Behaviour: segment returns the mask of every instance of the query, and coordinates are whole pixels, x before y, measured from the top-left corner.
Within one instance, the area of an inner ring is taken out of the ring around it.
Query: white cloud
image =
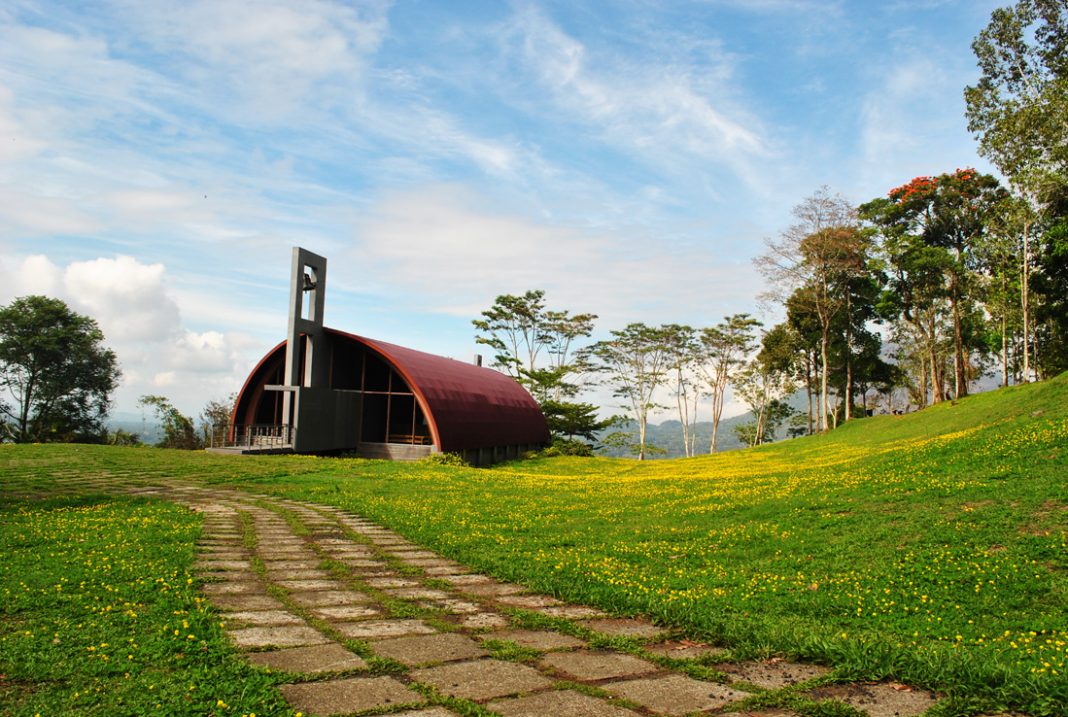
[[[44,294],[65,300],[73,309],[98,321],[108,346],[115,350],[124,375],[114,400],[119,411],[133,410],[140,395],[168,390],[173,403],[186,413],[196,414],[207,400],[225,397],[240,387],[253,363],[260,358],[268,343],[240,331],[194,331],[185,327],[179,305],[170,289],[164,264],[146,264],[127,256],[73,262],[60,267],[44,255],[35,255],[0,262],[0,299],[4,303],[17,296]]]
[[[159,341],[173,335],[179,326],[179,312],[177,306],[167,292],[164,280],[164,266],[158,263],[147,265],[129,256],[120,256],[113,259],[101,258],[90,261],[70,263],[63,276],[66,293],[78,307],[85,310],[99,322],[107,335],[118,342]]]
[[[182,58],[173,65],[181,68],[183,82],[196,86],[208,101],[221,102],[215,111],[253,124],[290,118],[294,114],[351,103],[356,99],[351,93],[360,83],[366,71],[368,57],[377,50],[387,28],[385,2],[367,2],[357,5],[311,0],[296,3],[285,0],[199,0],[179,4],[136,1],[124,4],[123,12],[159,51]]]
[[[753,178],[752,161],[771,152],[757,119],[731,99],[732,58],[711,45],[702,48],[706,57],[699,68],[688,61],[629,59],[594,52],[558,27],[536,8],[529,7],[519,12],[503,37],[507,48],[518,54],[522,66],[532,74],[535,81],[550,92],[556,109],[564,112],[563,120],[581,122],[594,140],[617,145],[662,167],[677,166],[680,162],[691,168],[694,158],[730,168],[749,181]]]
[[[499,294],[516,293],[535,288],[545,289],[553,304],[576,311],[592,311],[600,315],[602,328],[616,328],[633,321],[715,323],[723,314],[749,308],[736,305],[740,297],[747,302],[756,278],[747,257],[731,260],[717,255],[710,247],[673,245],[636,227],[609,235],[586,227],[543,223],[524,216],[486,207],[484,200],[458,186],[435,186],[384,197],[374,212],[356,228],[356,245],[344,260],[364,290],[419,310],[474,318]],[[335,287],[341,278],[342,269],[334,271]]]

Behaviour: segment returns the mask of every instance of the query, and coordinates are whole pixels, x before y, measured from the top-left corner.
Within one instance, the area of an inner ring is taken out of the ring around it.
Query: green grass
[[[4,506],[0,516],[0,650],[0,713],[7,715],[222,715],[251,713],[291,714],[267,675],[255,671],[233,653],[214,614],[205,606],[189,569],[200,521],[193,513],[165,503],[94,496]]]
[[[891,678],[947,694],[940,714],[975,714],[1010,708],[1034,714],[1063,714],[1068,697],[1068,485],[1068,380],[1068,375],[1041,384],[1000,390],[910,415],[862,419],[826,435],[715,456],[640,464],[629,460],[563,458],[520,462],[489,469],[352,460],[287,457],[232,458],[151,450],[55,446],[0,446],[0,471],[8,477],[0,501],[16,511],[36,494],[69,488],[72,476],[107,474],[121,481],[157,482],[170,477],[227,484],[351,509],[479,570],[571,600],[626,614],[645,614],[690,636],[723,645],[739,658],[782,655],[834,666],[843,679]]]

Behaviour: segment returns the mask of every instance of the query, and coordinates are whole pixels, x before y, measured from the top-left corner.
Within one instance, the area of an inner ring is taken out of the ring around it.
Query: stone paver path
[[[367,520],[334,508],[220,489],[174,486],[147,490],[202,512],[205,524],[196,568],[204,579],[203,592],[223,617],[229,637],[253,665],[284,675],[283,695],[292,707],[310,717],[368,712],[403,717],[448,717],[460,714],[458,704],[475,703],[487,713],[511,717],[650,717],[706,714],[790,717],[789,710],[749,708],[755,696],[794,695],[836,700],[875,717],[912,717],[935,705],[935,695],[900,685],[837,684],[829,668],[783,661],[729,662],[729,650],[686,640],[686,636],[639,619],[612,616],[590,606],[575,605],[473,572]]]

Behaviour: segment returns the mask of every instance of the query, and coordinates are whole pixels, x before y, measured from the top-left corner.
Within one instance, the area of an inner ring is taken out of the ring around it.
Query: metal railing
[[[266,450],[288,448],[292,448],[295,432],[290,425],[252,424],[231,426],[212,426],[209,442],[210,447],[241,448]]]

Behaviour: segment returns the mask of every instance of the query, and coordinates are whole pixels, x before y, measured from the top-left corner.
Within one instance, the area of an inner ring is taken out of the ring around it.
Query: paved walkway
[[[777,691],[844,702],[875,717],[910,717],[936,704],[932,694],[895,684],[830,685],[828,668],[782,661],[722,663],[723,649],[686,641],[643,620],[614,618],[590,607],[573,605],[477,574],[369,521],[337,509],[227,490],[175,486],[137,490],[182,503],[205,514],[197,568],[205,579],[204,592],[224,617],[227,633],[250,662],[292,678],[281,690],[290,704],[307,715],[388,714],[394,717],[451,717],[465,713],[510,717],[619,717],[699,714],[788,716],[790,711],[747,708],[755,696]]]

